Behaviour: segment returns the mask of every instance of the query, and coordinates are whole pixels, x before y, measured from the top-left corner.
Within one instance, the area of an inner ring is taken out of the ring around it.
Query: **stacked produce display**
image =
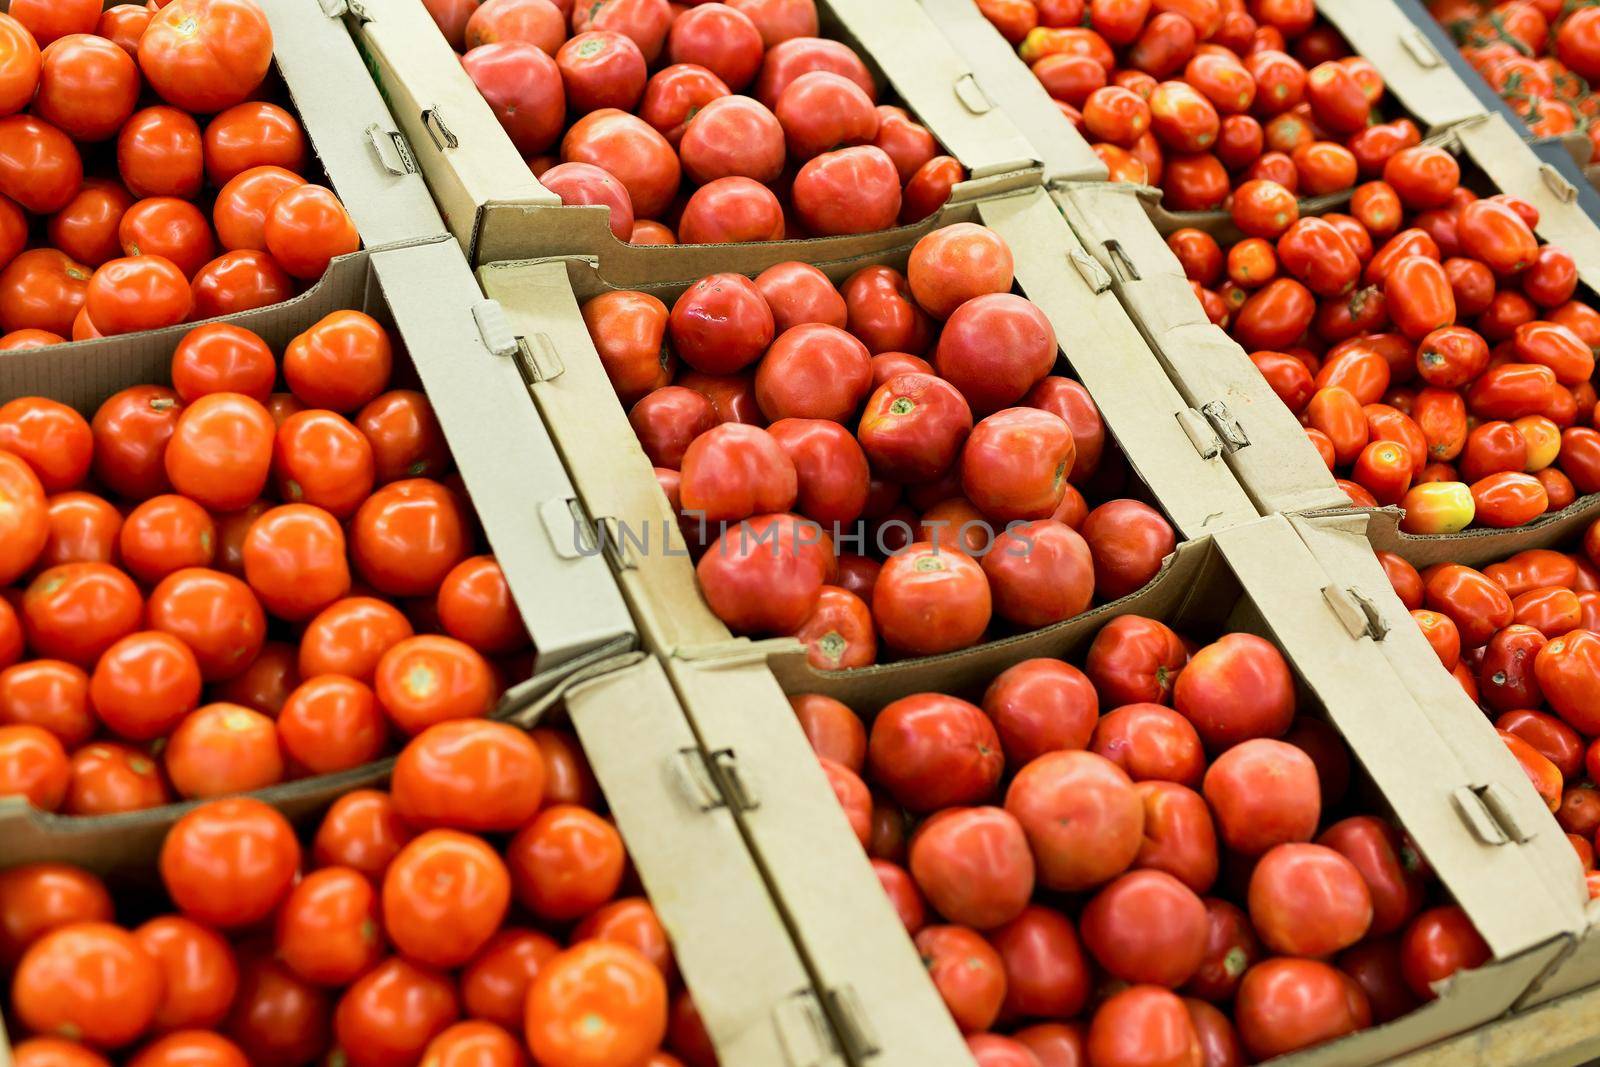
[[[1554,136],[1590,159],[1600,20],[1588,3],[1373,0],[249,0],[0,1],[0,1059],[24,1067],[1180,1067],[1581,1063],[1599,1056],[1600,943],[1587,910],[1600,895],[1600,224]]]

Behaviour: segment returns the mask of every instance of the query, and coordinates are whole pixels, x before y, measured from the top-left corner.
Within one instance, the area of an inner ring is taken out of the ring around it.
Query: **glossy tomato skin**
[[[1090,1024],[1087,1039],[1089,1062],[1096,1064],[1142,1063],[1189,1067],[1201,1062],[1200,1042],[1183,1001],[1168,990],[1152,985],[1134,985],[1111,996],[1098,1007]]]
[[[263,79],[272,60],[272,32],[262,11],[239,0],[175,0],[154,16],[139,43],[139,64],[149,83],[167,102],[194,112],[214,113],[241,102],[253,92]]]
[[[984,694],[983,708],[996,727],[1008,764],[1019,767],[1052,750],[1087,748],[1098,718],[1099,699],[1089,678],[1076,667],[1053,659],[1031,659],[1018,664],[997,675]]]
[[[1215,814],[1221,839],[1233,850],[1248,855],[1260,855],[1282,842],[1309,841],[1315,832],[1320,812],[1320,794],[1315,764],[1303,751],[1282,741],[1258,738],[1243,742],[1219,756],[1206,773],[1202,789]]]
[[[999,807],[947,808],[923,824],[913,838],[909,858],[910,873],[923,894],[939,913],[952,921],[981,930],[992,929],[1014,920],[1026,907],[1034,886],[1034,862],[1022,829],[1016,819]]]
[[[1109,974],[1124,981],[1176,988],[1191,978],[1204,958],[1207,934],[1207,919],[1204,905],[1196,894],[1169,873],[1153,870],[1138,870],[1123,874],[1090,899],[1080,918],[1080,930],[1086,947]]]
[[[1090,968],[1071,920],[1059,912],[1040,905],[1028,905],[1016,918],[986,935],[1003,961],[1006,974],[1006,996],[1002,1010],[1013,1016],[1050,1018],[1074,1016],[1083,1009],[1089,995]]]
[[[28,946],[48,932],[75,922],[111,921],[113,912],[110,896],[98,878],[71,865],[51,863],[35,863],[12,868],[0,874],[0,958],[12,969]]]
[[[502,859],[480,838],[450,830],[428,830],[406,844],[385,872],[381,895],[384,926],[395,946],[410,959],[430,966],[457,967],[471,959],[501,924],[511,897],[510,876]]]
[[[973,428],[972,412],[964,396],[952,384],[935,375],[913,372],[890,377],[869,397],[856,434],[874,469],[886,477],[913,482],[934,481],[952,468]]]
[[[1437,995],[1432,986],[1461,970],[1477,967],[1489,960],[1491,952],[1462,909],[1453,905],[1432,908],[1418,915],[1407,928],[1401,939],[1401,965],[1405,980],[1412,993],[1424,1002],[1434,1000]]]
[[[1251,738],[1281,736],[1288,728],[1294,713],[1293,679],[1281,654],[1267,641],[1249,634],[1230,634],[1194,654],[1180,674],[1174,689],[1174,707],[1193,723],[1210,751],[1219,751]]]
[[[430,1041],[459,1018],[460,1008],[453,981],[443,973],[397,956],[388,958],[348,987],[339,1000],[333,1016],[333,1030],[338,1046],[353,1067],[379,1067],[418,1060]]]
[[[1004,963],[999,953],[975,931],[956,925],[932,925],[923,927],[915,936],[914,941],[930,976],[957,1025],[964,1032],[984,1031],[994,1023],[1003,1005],[1006,989]]]
[[[1320,961],[1278,958],[1253,966],[1241,984],[1234,1014],[1242,1044],[1253,1057],[1263,1059],[1315,1045],[1368,1026],[1371,1022],[1371,1009],[1361,988],[1333,967]]]
[[[949,806],[980,803],[991,795],[1000,781],[1004,758],[994,726],[978,707],[957,698],[938,694],[916,694],[886,705],[873,722],[868,756],[873,778],[907,809],[925,813]]]
[[[19,1022],[38,1034],[68,1034],[107,1049],[126,1045],[139,1036],[152,1021],[161,996],[161,975],[156,963],[128,931],[104,922],[89,921],[65,926],[41,937],[25,953],[14,974],[12,1000]]]
[[[1105,704],[1112,706],[1144,702],[1170,704],[1175,684],[1190,656],[1176,633],[1159,621],[1138,616],[1120,616],[1103,627],[1092,643],[1085,662],[1085,670]]]
[[[596,940],[579,943],[553,959],[536,976],[528,995],[525,1030],[528,1044],[538,1059],[547,1062],[642,1062],[665,1038],[668,1023],[667,988],[659,970],[642,954],[622,944]]]
[[[1102,884],[1128,868],[1139,851],[1144,815],[1143,804],[1127,775],[1108,760],[1091,752],[1053,752],[1034,760],[1018,772],[1006,794],[1006,808],[1022,824],[1036,855],[1039,882],[1053,889],[1078,890]]]
[[[277,812],[258,801],[245,797],[210,802],[189,812],[174,825],[163,846],[160,865],[163,881],[177,906],[189,916],[212,925],[229,927],[248,925],[270,914],[287,892],[299,867],[300,849],[287,822]]]
[[[964,554],[941,549],[936,545],[924,542],[913,544],[894,554],[881,570],[873,590],[872,609],[885,645],[914,655],[934,655],[978,644],[988,627],[994,606],[989,582],[982,567]]]

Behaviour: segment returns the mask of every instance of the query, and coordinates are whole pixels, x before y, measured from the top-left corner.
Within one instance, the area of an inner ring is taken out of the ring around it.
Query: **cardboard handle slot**
[[[1577,196],[1577,190],[1560,172],[1556,167],[1549,163],[1541,163],[1539,167],[1539,174],[1544,184],[1561,203],[1573,203]]]
[[[736,754],[730,749],[721,749],[711,754],[711,765],[722,795],[728,806],[737,813],[757,810],[760,806],[759,796],[738,761]]]
[[[680,791],[694,809],[702,813],[707,813],[724,806],[724,801],[711,770],[707,765],[702,753],[698,748],[685,748],[678,751],[677,758],[672,764],[672,776]]]
[[[1204,459],[1215,459],[1223,453],[1223,443],[1208,420],[1199,412],[1191,408],[1186,408],[1176,413],[1177,419],[1199,455]]]
[[[1418,66],[1425,69],[1432,69],[1441,65],[1442,59],[1420,27],[1410,27],[1399,35],[1399,39],[1403,48]]]
[[[1355,588],[1341,589],[1330,584],[1322,590],[1325,601],[1353,639],[1369,637],[1376,641],[1382,641],[1389,631],[1388,625],[1371,600]]]
[[[408,145],[397,131],[382,129],[378,124],[371,124],[366,128],[365,133],[369,144],[380,165],[392,176],[402,176],[418,171]]]
[[[1224,402],[1216,399],[1201,406],[1201,412],[1207,419],[1221,440],[1225,449],[1231,453],[1246,447],[1250,444],[1249,437],[1238,420],[1234,418]]]
[[[975,115],[985,114],[993,109],[993,104],[972,73],[966,73],[955,82],[954,89],[956,97],[969,112]]]
[[[797,992],[774,1008],[772,1014],[774,1027],[784,1048],[789,1067],[821,1067],[838,1062],[836,1037],[822,1006],[810,990]]]
[[[1133,261],[1123,249],[1119,241],[1112,239],[1105,242],[1104,246],[1114,266],[1118,278],[1125,282],[1136,282],[1142,280],[1141,275]]]
[[[1479,796],[1495,820],[1513,841],[1520,844],[1531,840],[1537,833],[1536,824],[1523,817],[1523,805],[1519,804],[1514,791],[1498,781],[1478,789]]]
[[[1110,289],[1113,283],[1112,277],[1094,258],[1081,248],[1072,248],[1069,253],[1069,260],[1092,292],[1098,295]]]
[[[601,550],[598,535],[577,500],[570,498],[560,498],[545,501],[539,505],[539,515],[558,558],[574,560],[599,554]]]
[[[545,334],[541,333],[528,337],[517,336],[516,341],[516,359],[525,381],[530,386],[536,383],[553,381],[565,372],[564,364],[553,341]]]
[[[881,1052],[881,1046],[867,1014],[854,987],[847,985],[829,990],[827,994],[833,1011],[833,1016],[851,1062],[867,1059]]]
[[[600,532],[601,538],[600,549],[604,552],[614,571],[621,572],[636,570],[639,564],[638,558],[628,539],[622,535],[622,525],[614,517],[601,517],[596,524]]]
[[[502,307],[497,301],[486,299],[475,304],[472,309],[472,315],[481,340],[491,354],[501,357],[515,357],[518,347],[517,338],[512,329]]]
[[[440,115],[439,110],[436,106],[424,110],[421,115],[422,124],[437,148],[443,152],[459,147],[459,140],[446,124]]]
[[[1471,787],[1461,786],[1452,791],[1452,802],[1467,827],[1480,842],[1487,845],[1504,845],[1510,843],[1510,838],[1486,806],[1482,797]]]

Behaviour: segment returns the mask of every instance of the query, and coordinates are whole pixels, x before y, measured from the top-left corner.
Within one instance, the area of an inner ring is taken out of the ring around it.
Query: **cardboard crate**
[[[570,721],[583,747],[649,898],[673,945],[676,962],[723,1063],[843,1067],[831,1052],[832,1038],[807,973],[725,801],[707,784],[706,761],[659,663],[633,652],[571,677],[544,704]],[[109,826],[80,838],[72,861],[116,875],[111,884],[117,895],[149,893],[157,882],[153,859],[134,867],[123,862],[122,828]],[[348,789],[332,791],[304,781],[286,787],[273,803],[308,832],[329,803]],[[10,1063],[10,1050],[0,1029],[0,1063]],[[6,865],[29,860],[7,848]]]
[[[255,331],[279,354],[292,338],[335,309],[361,309],[383,322],[396,346],[397,379],[420,378],[443,428],[488,540],[501,565],[536,648],[533,678],[512,690],[498,711],[508,717],[528,712],[572,675],[637,646],[635,625],[604,561],[569,551],[575,494],[550,438],[521,395],[516,367],[491,355],[476,326],[475,309],[484,301],[455,244],[442,235],[433,242],[340,258],[314,287],[291,301],[231,316],[225,320]],[[11,353],[0,359],[0,402],[27,395],[47,396],[74,407],[90,418],[103,399],[132,384],[168,384],[172,351],[192,327],[185,325],[149,332]],[[50,859],[115,865],[145,863],[154,855],[165,829],[187,808],[181,805],[100,818],[45,815],[16,800],[0,803],[0,838],[8,842],[4,862]],[[387,763],[321,779],[272,787],[266,797],[300,805],[323,803],[342,792],[384,778]]]
[[[1278,399],[1235,340],[1207,320],[1177,260],[1153,226],[1143,222],[1138,187],[1103,183],[1064,186],[1055,195],[1066,217],[1084,243],[1113,275],[1117,292],[1191,406],[1222,400],[1238,421],[1249,444],[1227,454],[1239,480],[1264,513],[1338,513],[1358,510],[1338,487],[1297,420]],[[1558,168],[1538,158],[1501,116],[1489,115],[1455,125],[1447,138],[1461,160],[1465,182],[1482,190],[1511,192],[1530,201],[1541,213],[1537,236],[1567,249],[1574,256],[1580,279],[1579,298],[1600,308],[1600,226],[1583,211],[1575,186]],[[1513,530],[1470,529],[1450,538],[1456,552],[1482,551],[1480,558],[1498,558],[1517,549],[1506,547],[1550,524],[1577,522],[1600,515],[1600,493],[1577,499],[1564,510]],[[1400,552],[1400,545],[1433,541],[1436,537],[1402,533],[1394,523],[1373,526],[1375,545]]]
[[[638,247],[617,241],[609,229],[607,208],[565,206],[533,177],[419,0],[366,0],[348,5],[349,26],[411,144],[449,226],[475,264],[578,253],[597,256],[606,276],[622,286],[724,270],[754,274],[776,263],[800,258],[815,262],[893,248],[933,228],[942,216],[875,234],[717,246]],[[876,74],[969,171],[969,180],[955,187],[951,207],[994,193],[1040,183],[1037,155],[912,0],[818,0],[824,35],[852,43]]]
[[[1414,0],[1321,0],[1316,5],[1320,14],[1344,35],[1354,51],[1370,60],[1384,77],[1387,88],[1384,107],[1391,111],[1397,102],[1425,132],[1481,114],[1486,106],[1451,66],[1450,57],[1460,58],[1453,48],[1443,52],[1433,38],[1412,22],[1402,7]],[[1068,121],[1013,47],[984,16],[974,0],[921,0],[923,6],[1029,141],[1040,150],[1047,184],[1107,180],[1107,171],[1081,132]],[[1227,212],[1175,212],[1161,206],[1159,191],[1152,189],[1143,204],[1162,234],[1191,225],[1222,236],[1233,227]],[[1300,201],[1302,216],[1324,212],[1349,200],[1348,191]]]
[[[505,309],[509,352],[520,363],[534,400],[562,450],[587,509],[613,549],[611,556],[648,646],[666,659],[669,675],[708,752],[728,779],[749,839],[790,919],[849,1058],[887,1065],[963,1062],[961,1042],[845,820],[765,659],[780,648],[797,677],[820,680],[794,641],[737,641],[705,605],[673,514],[593,349],[579,303],[613,287],[587,259],[492,264],[479,271],[485,292]],[[1108,278],[1074,241],[1048,197],[1036,191],[975,206],[967,214],[1007,237],[1014,251],[1019,286],[1049,314],[1066,346],[1068,362],[1098,401],[1110,432],[1185,538],[1255,519],[1254,510],[1220,460],[1222,441],[1205,416],[1184,406],[1107,288]],[[904,265],[909,246],[891,253],[820,264],[837,281],[871,261]],[[905,679],[922,677],[930,660],[853,671]],[[652,289],[668,302],[695,279],[693,275]]]
[[[1438,999],[1400,1020],[1272,1063],[1308,1067],[1379,1063],[1499,1017],[1573,945],[1583,914],[1576,901],[1555,891],[1529,857],[1534,848],[1568,846],[1520,770],[1494,735],[1453,738],[1418,705],[1401,668],[1386,649],[1399,627],[1380,637],[1343,575],[1327,569],[1283,516],[1270,516],[1182,546],[1168,564],[1168,579],[1049,631],[936,658],[913,676],[841,672],[822,681],[795,675],[788,661],[773,664],[786,692],[825,692],[867,716],[893,700],[921,691],[951,692],[977,701],[993,676],[1026,658],[1080,656],[1103,624],[1121,614],[1143,614],[1200,637],[1220,631],[1247,630],[1274,641],[1298,676],[1298,713],[1326,719],[1344,736],[1369,781],[1368,797],[1389,807],[1493,949],[1495,962],[1457,976]]]
[[[1396,536],[1394,510],[1301,517],[1292,520],[1321,563],[1369,600],[1390,629],[1390,638],[1383,643],[1389,658],[1447,737],[1451,738],[1465,761],[1472,751],[1481,751],[1484,759],[1472,761],[1484,773],[1502,773],[1510,754],[1490,751],[1480,740],[1494,737],[1491,719],[1461,692],[1459,685],[1444,670],[1393,590],[1368,544],[1386,545],[1419,568],[1450,561],[1480,568],[1530,548],[1574,549],[1595,517],[1592,507],[1587,514],[1573,510],[1491,540],[1462,534],[1427,538]],[[1524,1005],[1538,1005],[1600,982],[1600,904],[1591,904],[1580,867],[1553,818],[1546,815],[1538,817],[1534,836],[1523,850],[1531,867],[1547,880],[1552,893],[1566,896],[1570,906],[1588,914],[1589,927],[1570,955],[1561,959],[1526,996]]]

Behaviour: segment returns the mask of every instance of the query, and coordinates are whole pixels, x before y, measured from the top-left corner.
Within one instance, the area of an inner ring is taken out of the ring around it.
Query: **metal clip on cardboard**
[[[674,767],[675,777],[682,792],[699,811],[706,812],[722,808],[738,813],[756,810],[760,807],[760,799],[731,748],[720,749],[709,754],[698,748],[679,749]]]
[[[807,990],[796,993],[773,1008],[773,1022],[785,1051],[788,1067],[818,1067],[839,1062],[838,1040],[823,1006],[813,991]]]
[[[1220,438],[1226,451],[1232,453],[1249,446],[1250,439],[1240,423],[1231,413],[1225,403],[1219,399],[1203,404],[1200,410]]]

